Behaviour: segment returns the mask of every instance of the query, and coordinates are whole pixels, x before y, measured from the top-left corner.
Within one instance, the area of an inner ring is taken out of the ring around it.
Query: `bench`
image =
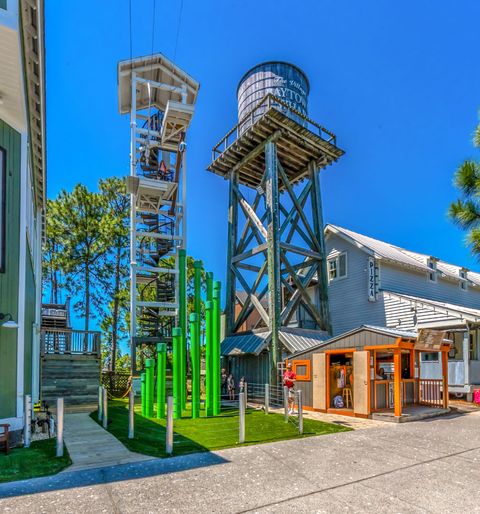
[[[0,429],[4,429],[3,430],[0,434],[0,443],[4,443],[5,452],[8,456],[10,450],[9,445],[9,429],[10,425],[8,424],[0,424]]]

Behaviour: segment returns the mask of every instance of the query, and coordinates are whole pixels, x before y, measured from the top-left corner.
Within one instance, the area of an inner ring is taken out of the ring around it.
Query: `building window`
[[[5,271],[6,226],[6,150],[0,147],[0,273],[4,273]]]
[[[438,362],[439,360],[438,353],[436,352],[421,352],[421,361],[428,362]]]
[[[459,286],[461,290],[467,291],[468,289],[467,273],[466,270],[461,269],[459,272],[460,282],[459,281]]]
[[[7,10],[7,0],[0,0],[0,9]]]
[[[428,273],[428,275],[429,281],[433,282],[437,282],[437,267],[436,260],[432,258],[428,260],[427,265],[432,271]]]
[[[347,257],[346,253],[342,253],[332,258],[328,259],[328,276],[329,280],[333,280],[346,277],[347,275]]]
[[[310,360],[306,360],[292,360],[292,366],[293,370],[296,375],[296,381],[311,381],[311,373]]]

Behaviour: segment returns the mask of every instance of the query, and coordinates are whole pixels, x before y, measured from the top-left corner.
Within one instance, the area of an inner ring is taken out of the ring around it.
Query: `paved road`
[[[25,512],[98,513],[217,512],[221,513],[240,512],[375,512],[430,512],[443,513],[480,512],[480,412],[458,416],[452,415],[434,420],[374,428],[314,438],[248,447],[162,460],[155,460],[94,470],[67,472],[50,478],[0,485],[0,497],[9,495],[0,502],[0,512]]]

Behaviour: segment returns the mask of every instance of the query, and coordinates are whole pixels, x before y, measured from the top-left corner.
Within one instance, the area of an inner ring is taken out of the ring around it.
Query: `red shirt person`
[[[293,412],[294,401],[295,393],[294,389],[296,378],[296,373],[292,369],[292,364],[288,362],[287,369],[283,375],[283,385],[288,388],[288,395],[289,413]]]

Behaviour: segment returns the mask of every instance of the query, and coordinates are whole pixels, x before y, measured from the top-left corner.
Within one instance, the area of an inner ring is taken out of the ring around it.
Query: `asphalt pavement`
[[[177,512],[214,513],[267,512],[291,513],[398,512],[472,513],[480,510],[480,411],[466,414],[454,413],[440,418],[410,423],[374,427],[370,429],[220,451],[85,470],[64,472],[56,476],[0,485],[0,512],[17,513],[111,513],[143,513]]]

